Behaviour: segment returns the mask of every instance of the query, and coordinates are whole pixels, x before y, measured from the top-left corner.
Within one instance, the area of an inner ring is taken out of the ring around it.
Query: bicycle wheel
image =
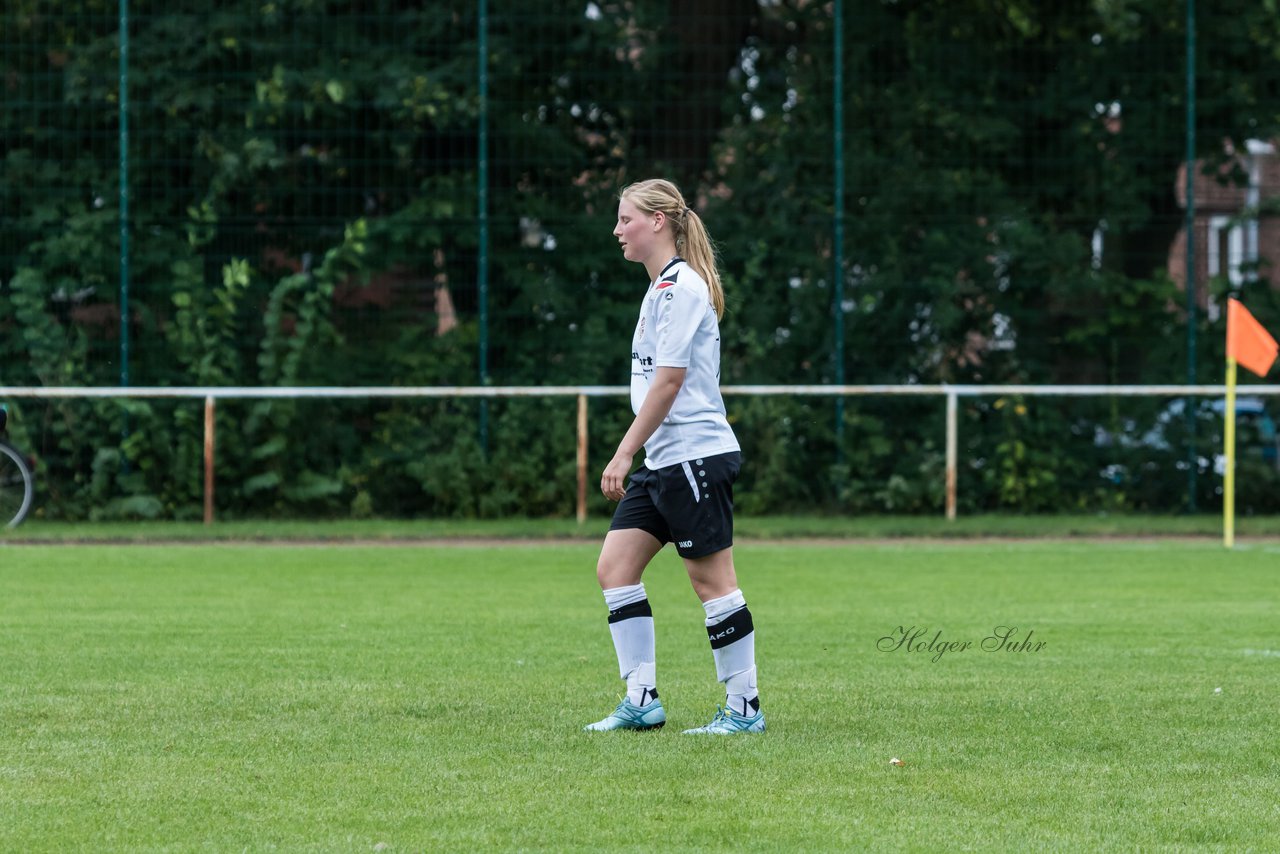
[[[4,442],[0,442],[0,523],[12,528],[20,524],[29,512],[33,497],[33,474],[26,460],[16,449]]]

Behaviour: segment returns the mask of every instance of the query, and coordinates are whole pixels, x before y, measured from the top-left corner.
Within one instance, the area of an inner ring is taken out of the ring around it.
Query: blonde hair
[[[627,198],[641,211],[647,214],[662,212],[672,227],[676,250],[708,285],[712,304],[717,316],[722,318],[725,308],[724,293],[717,267],[715,247],[700,217],[688,207],[679,189],[669,181],[661,179],[650,179],[630,184],[619,193],[619,198]]]

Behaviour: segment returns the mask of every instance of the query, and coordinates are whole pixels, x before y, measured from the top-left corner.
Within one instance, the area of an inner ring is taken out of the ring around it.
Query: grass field
[[[1274,850],[1280,847],[1280,744],[1274,735],[1280,648],[1276,616],[1280,546],[1258,542],[1228,554],[1213,542],[908,543],[833,546],[745,543],[737,555],[741,580],[754,614],[767,734],[716,740],[683,736],[680,729],[706,723],[720,698],[699,606],[674,555],[662,554],[646,578],[658,629],[659,685],[671,722],[658,733],[583,734],[579,727],[611,710],[621,690],[594,572],[595,544],[408,546],[215,544],[134,546],[0,545],[0,850],[511,850],[1185,849]],[[1041,649],[984,651],[980,645],[1002,625]],[[933,651],[880,641],[914,625]],[[973,646],[937,654],[948,640]]]

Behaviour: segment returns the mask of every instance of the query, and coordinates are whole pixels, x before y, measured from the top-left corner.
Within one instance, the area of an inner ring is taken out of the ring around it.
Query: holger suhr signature
[[[941,629],[930,635],[930,629],[914,626],[906,627],[899,625],[892,633],[878,639],[876,646],[879,651],[886,652],[904,651],[910,653],[929,653],[931,662],[939,662],[947,653],[962,653],[976,648],[972,640],[945,640]],[[1037,653],[1047,645],[1046,641],[1033,641],[1034,630],[1027,631],[1023,636],[1017,626],[995,626],[992,632],[977,643],[977,649],[986,652]]]

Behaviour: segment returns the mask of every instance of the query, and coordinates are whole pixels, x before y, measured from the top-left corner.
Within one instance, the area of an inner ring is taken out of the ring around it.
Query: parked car
[[[1151,451],[1151,461],[1172,458],[1173,466],[1184,471],[1189,467],[1186,451],[1187,440],[1186,399],[1179,398],[1169,402],[1158,414],[1150,427],[1142,430],[1134,420],[1127,420],[1116,433],[1100,425],[1095,428],[1095,447],[1123,449],[1130,458],[1134,450]],[[1238,396],[1235,401],[1237,465],[1247,459],[1259,459],[1280,473],[1280,434],[1277,430],[1277,419],[1263,398],[1255,396]],[[1227,408],[1225,399],[1202,399],[1197,399],[1195,440],[1198,470],[1223,475],[1226,469],[1223,414]],[[1112,484],[1128,480],[1128,467],[1119,461],[1103,466],[1101,476]]]

